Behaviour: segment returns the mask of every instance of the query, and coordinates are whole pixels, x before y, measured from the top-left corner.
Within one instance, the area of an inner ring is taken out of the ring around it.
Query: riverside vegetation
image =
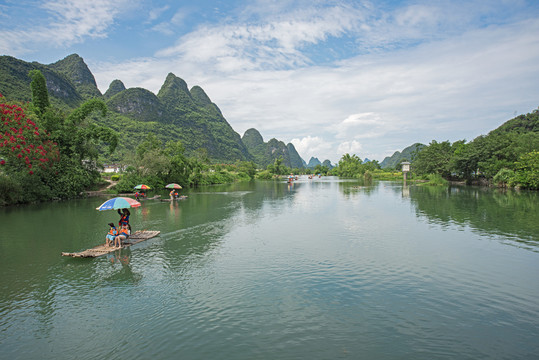
[[[463,140],[454,143],[432,141],[429,145],[415,144],[381,163],[374,161],[363,161],[356,155],[345,154],[334,168],[328,160],[321,163],[313,157],[307,166],[293,147],[273,139],[265,143],[256,129],[249,129],[241,139],[233,130],[201,88],[195,86],[189,91],[183,81],[170,74],[157,97],[143,89],[125,89],[120,81],[114,80],[105,95],[100,95],[92,75],[78,56],[71,56],[51,66],[37,66],[34,62],[27,73],[29,95],[19,89],[24,86],[21,73],[29,68],[29,64],[7,57],[0,57],[0,71],[4,80],[0,81],[0,93],[6,91],[11,95],[0,98],[1,113],[0,134],[0,205],[72,198],[103,186],[104,181],[99,171],[106,162],[120,163],[125,171],[117,177],[118,183],[112,190],[118,193],[131,192],[135,185],[142,183],[159,188],[172,181],[187,186],[223,183],[256,179],[270,179],[291,173],[332,175],[349,178],[401,180],[400,163],[405,160],[412,162],[411,179],[429,179],[432,183],[443,184],[443,179],[477,182],[533,189],[539,189],[539,110],[514,118],[488,134],[467,142]],[[142,92],[142,97],[129,97]],[[161,122],[152,121],[156,116]]]

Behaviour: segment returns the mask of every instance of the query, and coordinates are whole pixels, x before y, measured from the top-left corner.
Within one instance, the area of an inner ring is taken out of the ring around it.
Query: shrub
[[[511,185],[515,180],[515,174],[512,170],[505,168],[501,169],[500,169],[493,179],[494,183],[498,184],[499,187],[506,187],[507,185]]]
[[[515,165],[516,166],[515,177],[515,182],[524,187],[530,189],[539,189],[539,151],[532,151],[532,152],[522,155]]]
[[[257,180],[258,179],[266,180],[270,180],[274,177],[272,177],[272,173],[268,170],[264,170],[260,172],[256,175]]]
[[[446,186],[448,185],[448,181],[443,178],[440,174],[428,174],[427,176],[428,182],[424,183],[424,185],[441,186]]]

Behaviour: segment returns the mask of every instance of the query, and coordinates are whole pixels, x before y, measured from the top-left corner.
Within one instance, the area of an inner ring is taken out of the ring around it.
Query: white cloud
[[[333,36],[339,36],[355,28],[360,11],[349,7],[335,6],[321,10],[313,8],[309,9],[296,10],[291,13],[282,14],[278,17],[271,17],[254,24],[249,21],[230,24],[222,24],[202,26],[193,32],[180,38],[175,45],[160,51],[155,55],[159,57],[178,56],[194,61],[208,63],[220,71],[229,72],[257,69],[282,69],[307,65],[312,62],[299,49],[308,44],[316,44]]]
[[[84,55],[103,93],[113,79],[121,79],[127,87],[142,87],[157,93],[169,71],[182,78],[190,85],[200,85],[218,106],[234,129],[241,134],[248,128],[255,127],[265,139],[276,138],[287,143],[291,138],[301,156],[308,161],[311,156],[338,161],[344,150],[361,152],[361,156],[379,160],[415,142],[469,139],[490,131],[517,113],[528,112],[537,107],[538,91],[536,80],[539,74],[539,24],[536,6],[527,14],[521,13],[530,3],[497,1],[415,1],[410,5],[392,5],[383,10],[375,3],[348,1],[331,2],[311,0],[303,1],[249,1],[241,13],[233,13],[224,5],[218,21],[199,22],[190,32],[178,33],[180,28],[187,28],[186,16],[198,10],[175,9],[171,2],[166,13],[156,12],[152,19],[159,21],[174,13],[168,22],[162,22],[153,29],[178,37],[175,44],[151,47],[154,55],[145,54],[125,61],[104,61],[117,55]],[[89,38],[105,39],[120,17],[122,7],[103,0],[99,3],[109,14],[82,2],[68,1],[51,3],[47,25],[36,23],[14,33],[10,26],[4,29],[0,47],[13,55],[31,49],[37,33],[40,43],[51,44],[49,37],[64,45],[81,42]],[[21,39],[19,48],[10,48],[12,38]],[[86,19],[86,8],[90,15],[96,19]],[[63,27],[69,34],[57,34]]]
[[[40,7],[47,12],[32,19],[32,23],[26,22],[17,24],[9,29],[4,29],[0,45],[4,51],[16,55],[32,52],[34,47],[38,48],[46,44],[53,47],[63,47],[82,42],[87,38],[107,38],[107,32],[120,12],[128,2],[127,0],[97,0],[93,1],[77,0],[45,1]]]
[[[354,154],[360,157],[361,157],[361,153],[363,149],[362,145],[359,141],[355,140],[351,140],[353,141],[346,141],[339,144],[337,151],[340,154],[348,154],[352,155]]]
[[[475,30],[456,37],[390,53],[364,55],[342,61],[336,66],[313,66],[287,70],[263,71],[253,68],[245,70],[252,63],[241,54],[235,54],[224,44],[220,53],[217,46],[211,45],[206,49],[201,45],[198,58],[174,57],[152,58],[107,67],[108,76],[102,71],[96,72],[99,84],[104,77],[127,79],[126,85],[145,87],[157,92],[169,71],[181,77],[191,86],[196,84],[202,86],[213,101],[218,105],[233,128],[241,134],[253,126],[267,139],[274,137],[285,142],[290,139],[306,162],[311,156],[338,161],[343,153],[336,143],[348,144],[347,150],[357,149],[357,144],[362,144],[361,156],[379,160],[417,141],[427,143],[434,139],[442,141],[466,138],[470,140],[493,129],[513,116],[514,111],[527,112],[537,107],[537,87],[532,74],[539,74],[539,39],[534,34],[539,33],[539,20],[530,20],[514,24]],[[214,56],[211,51],[216,51],[221,65],[228,64],[229,68],[207,68],[199,59],[207,60]],[[214,29],[212,41],[219,42],[224,36]]]
[[[182,8],[173,14],[173,15],[169,20],[160,22],[152,27],[152,30],[163,34],[168,36],[172,36],[176,33],[178,26],[180,26],[184,23],[185,19],[189,16],[190,12],[188,9]],[[154,20],[162,16],[161,12],[166,12],[169,8],[169,6],[166,6],[160,9],[155,9],[156,13],[149,19]]]
[[[151,9],[149,12],[148,21],[151,22],[152,22],[161,17],[162,14],[169,10],[170,6],[168,5],[167,5],[160,7]]]
[[[311,157],[317,157],[321,161],[328,159],[333,161],[333,159],[328,157],[324,157],[320,154],[326,154],[330,153],[333,146],[321,137],[316,137],[308,136],[300,139],[299,138],[295,138],[290,141],[294,146],[302,158],[308,163]]]

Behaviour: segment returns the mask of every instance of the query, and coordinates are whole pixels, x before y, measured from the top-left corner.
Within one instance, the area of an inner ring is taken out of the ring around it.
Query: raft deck
[[[104,243],[93,248],[89,249],[79,252],[72,253],[66,252],[61,253],[62,256],[79,257],[98,257],[118,250],[118,248],[111,246],[107,247]],[[160,231],[155,231],[139,230],[129,236],[130,237],[123,242],[123,247],[127,247],[149,239],[158,236],[160,233]]]

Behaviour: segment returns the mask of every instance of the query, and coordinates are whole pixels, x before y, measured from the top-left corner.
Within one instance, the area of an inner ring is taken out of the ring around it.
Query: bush
[[[532,189],[539,189],[539,151],[532,151],[532,152],[522,155],[515,165],[516,168],[515,173],[515,182],[525,188]]]
[[[442,186],[446,186],[448,185],[448,181],[443,178],[440,174],[428,174],[427,176],[428,182],[424,183],[423,185]]]
[[[501,169],[500,169],[493,179],[494,183],[498,184],[499,187],[505,187],[514,183],[515,174],[512,170],[505,168]]]
[[[115,174],[111,176],[111,181],[119,181],[121,179],[121,175],[117,174]]]
[[[22,202],[23,198],[23,190],[19,182],[15,181],[9,177],[4,175],[0,175],[0,206],[3,206],[17,203]]]
[[[366,170],[363,176],[365,181],[368,182],[372,181],[373,177],[373,175],[371,171],[367,170]]]
[[[258,179],[267,180],[271,180],[273,178],[272,173],[268,170],[264,170],[260,172],[256,175],[257,180]]]

